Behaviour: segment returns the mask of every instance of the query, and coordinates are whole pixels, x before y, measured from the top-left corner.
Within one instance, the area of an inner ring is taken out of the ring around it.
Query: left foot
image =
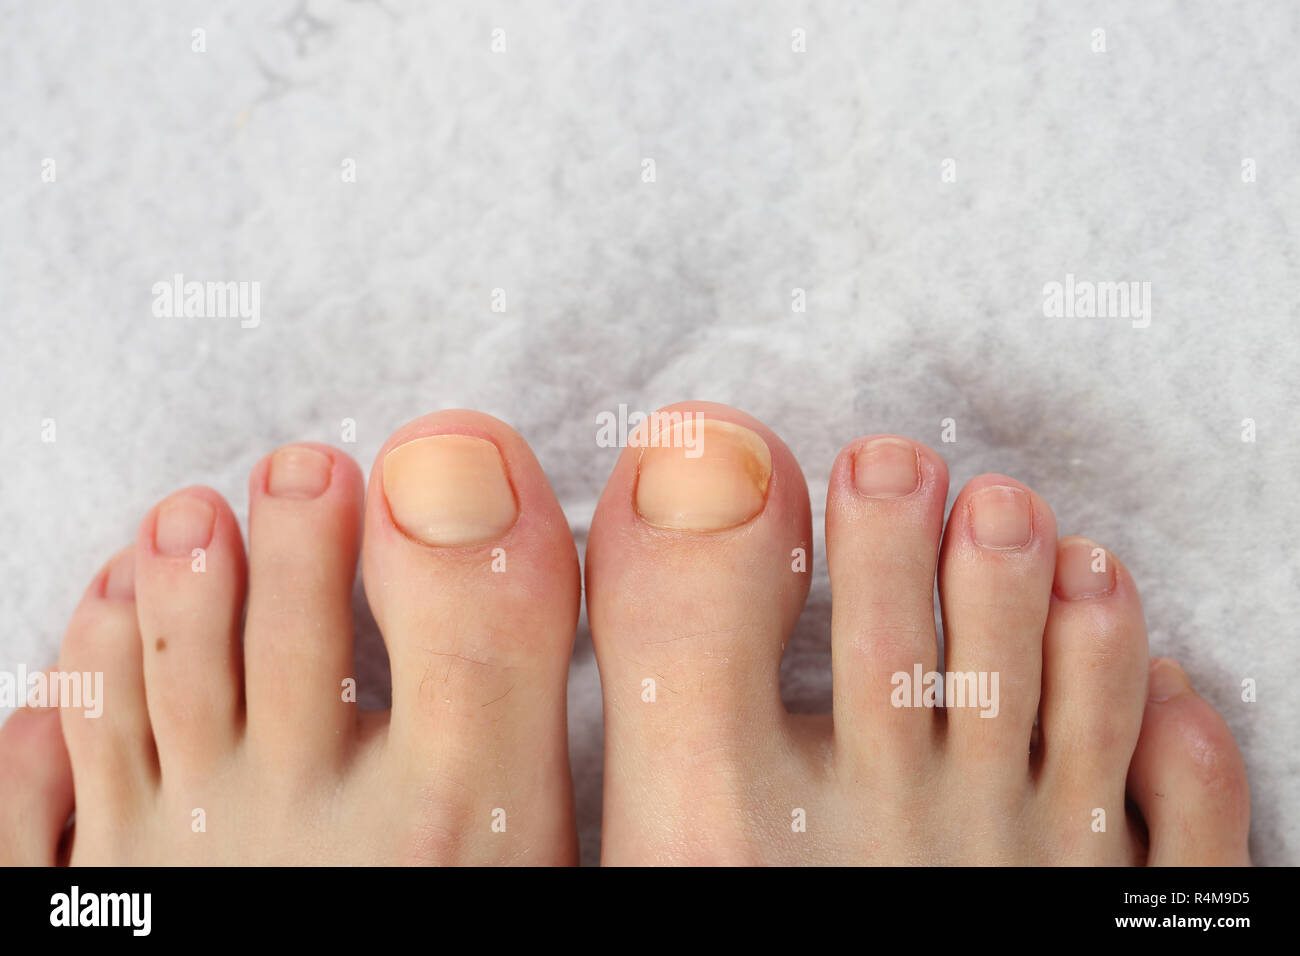
[[[567,752],[565,685],[580,596],[576,551],[567,523],[538,463],[523,439],[501,421],[475,412],[448,410],[409,423],[385,443],[364,496],[361,472],[346,454],[323,445],[291,445],[266,457],[251,473],[248,560],[234,514],[217,492],[199,486],[176,492],[146,514],[136,539],[93,579],[67,630],[58,671],[102,675],[102,714],[73,707],[20,709],[0,730],[0,865],[54,863],[62,852],[75,864],[201,864],[574,863],[577,850]],[[352,667],[352,591],[359,551],[370,605],[386,641],[392,668],[392,711],[358,713]],[[75,803],[75,828],[65,839],[64,829]]]

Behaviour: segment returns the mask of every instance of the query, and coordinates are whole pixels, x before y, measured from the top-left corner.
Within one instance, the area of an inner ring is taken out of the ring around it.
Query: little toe
[[[1225,722],[1212,706],[1193,691],[1184,670],[1170,659],[1154,659],[1150,666],[1148,700],[1128,779],[1128,788],[1146,823],[1150,842],[1149,865],[1249,865],[1248,839],[1250,808],[1249,790],[1242,756]]]
[[[50,866],[58,861],[61,840],[74,804],[72,771],[61,733],[58,707],[21,707],[0,728],[0,866]]]

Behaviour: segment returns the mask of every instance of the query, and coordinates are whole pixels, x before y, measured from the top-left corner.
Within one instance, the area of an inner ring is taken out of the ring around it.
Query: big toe
[[[691,401],[656,412],[621,453],[594,515],[587,550],[588,613],[602,680],[606,747],[603,857],[608,862],[635,859],[746,859],[747,847],[721,842],[739,832],[771,849],[790,834],[790,810],[765,799],[782,788],[774,773],[790,750],[789,727],[779,693],[779,659],[807,593],[812,554],[807,485],[789,449],[763,424],[730,407]]]
[[[393,711],[383,762],[398,807],[415,807],[422,839],[405,851],[413,861],[572,863],[576,853],[566,727],[566,680],[581,594],[576,548],[561,509],[534,454],[523,439],[503,422],[482,413],[456,410],[431,414],[406,425],[387,440],[372,471],[367,499],[362,560],[366,592],[391,658]]]

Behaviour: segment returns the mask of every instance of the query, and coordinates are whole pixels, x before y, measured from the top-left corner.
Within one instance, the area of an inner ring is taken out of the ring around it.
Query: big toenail
[[[277,450],[271,457],[266,489],[271,496],[284,498],[312,499],[322,494],[329,485],[333,461],[326,455],[313,449],[300,446],[293,446]]]
[[[1010,486],[988,486],[974,493],[970,500],[971,529],[975,542],[984,548],[1006,550],[1021,548],[1028,544],[1032,533],[1032,525],[1030,504],[1027,496],[1023,490]]]
[[[159,509],[155,530],[155,547],[163,555],[190,555],[194,549],[206,547],[211,539],[215,516],[215,512],[211,504],[199,497],[183,496],[165,501]]]
[[[515,521],[519,510],[497,445],[484,439],[460,434],[444,434],[415,439],[390,450],[383,462],[383,487],[395,522],[407,535],[433,546],[469,546],[485,543],[501,536]]]
[[[1059,551],[1055,575],[1055,589],[1059,598],[1066,600],[1077,600],[1109,594],[1115,588],[1116,576],[1113,561],[1106,550],[1086,539],[1078,539],[1065,544]]]
[[[733,423],[709,419],[688,419],[650,438],[653,446],[642,449],[635,494],[635,509],[648,524],[665,529],[703,532],[723,530],[744,524],[762,511],[771,473],[771,455],[766,443],[755,431]]]
[[[1150,701],[1160,703],[1188,693],[1191,689],[1186,673],[1176,661],[1168,658],[1153,658],[1150,663],[1148,695]]]
[[[867,497],[888,498],[906,496],[917,490],[920,484],[919,464],[916,450],[911,444],[897,439],[879,438],[868,442],[857,450],[853,458],[854,479],[857,490]]]
[[[128,550],[116,556],[110,564],[104,587],[104,597],[109,599],[122,600],[129,600],[134,598],[134,556],[132,551]]]

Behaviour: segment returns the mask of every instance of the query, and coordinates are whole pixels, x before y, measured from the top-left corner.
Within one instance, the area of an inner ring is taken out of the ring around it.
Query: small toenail
[[[134,556],[132,551],[128,550],[116,556],[111,562],[104,584],[104,597],[108,599],[121,600],[130,600],[134,598]]]
[[[165,501],[159,509],[155,530],[155,546],[159,553],[166,555],[190,555],[193,549],[206,547],[211,540],[215,517],[215,512],[211,504],[204,499],[187,495]]]
[[[684,420],[651,440],[656,443],[641,452],[634,498],[636,511],[648,524],[665,529],[703,532],[724,530],[738,526],[754,518],[763,508],[771,474],[771,456],[765,441],[753,431],[737,424],[711,419]]]
[[[1113,592],[1116,582],[1116,574],[1113,560],[1107,551],[1088,539],[1076,539],[1062,546],[1058,554],[1055,575],[1055,588],[1057,596],[1065,600],[1077,600],[1105,595]]]
[[[267,480],[267,491],[272,497],[310,499],[320,496],[329,486],[333,461],[326,455],[313,449],[301,446],[290,446],[276,451],[271,457]]]
[[[985,548],[1000,550],[1020,549],[1029,543],[1032,533],[1031,503],[1023,490],[1010,486],[994,486],[984,487],[972,495],[970,502],[971,532],[976,543]]]
[[[1153,658],[1150,665],[1148,689],[1149,700],[1153,702],[1164,702],[1187,693],[1191,690],[1190,683],[1185,672],[1177,662],[1168,658]]]
[[[888,498],[907,496],[917,490],[921,484],[918,456],[915,448],[908,442],[890,438],[877,438],[868,442],[857,450],[853,460],[854,481],[858,491],[867,497]]]
[[[499,537],[514,524],[519,510],[497,445],[482,438],[458,434],[442,434],[416,439],[393,448],[383,461],[383,486],[394,521],[408,535],[428,545],[453,547],[483,544]]]

